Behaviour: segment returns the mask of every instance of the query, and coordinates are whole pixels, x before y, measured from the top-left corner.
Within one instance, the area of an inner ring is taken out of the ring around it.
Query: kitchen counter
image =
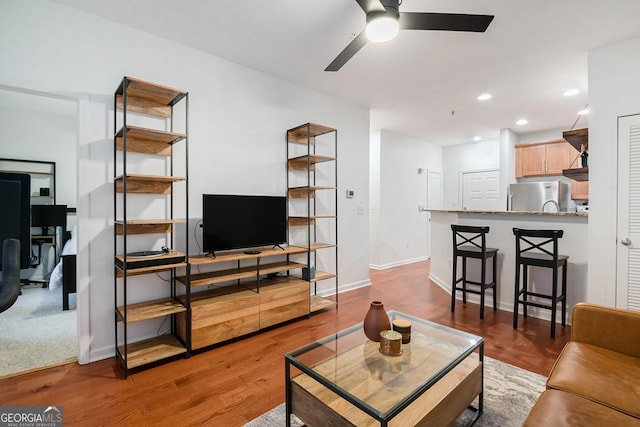
[[[430,212],[456,213],[459,214],[471,214],[494,215],[516,215],[539,216],[554,216],[577,217],[588,217],[588,212],[543,212],[537,211],[533,212],[529,211],[498,211],[464,210],[430,210]]]
[[[487,236],[487,247],[499,248],[498,257],[498,305],[501,310],[513,311],[515,288],[515,238],[512,228],[537,229],[564,229],[564,236],[559,241],[559,253],[569,256],[567,275],[567,309],[570,316],[571,309],[576,303],[587,299],[587,263],[588,241],[587,233],[588,213],[564,212],[538,212],[430,210],[430,251],[431,257],[429,278],[448,292],[451,293],[452,237],[451,224],[482,226],[489,226],[490,230]],[[530,269],[530,287],[536,292],[550,294],[552,276],[549,269],[534,267]],[[480,280],[480,264],[478,260],[468,260],[468,276],[472,280]],[[529,307],[530,316],[550,319],[550,311],[533,307]],[[473,303],[479,303],[479,296],[468,294],[467,299]],[[485,321],[491,318],[492,309],[485,310]],[[456,310],[463,304],[458,302]],[[563,330],[558,326],[558,331]]]

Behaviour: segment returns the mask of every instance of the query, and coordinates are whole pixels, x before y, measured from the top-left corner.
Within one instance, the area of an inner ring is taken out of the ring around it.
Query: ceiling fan
[[[478,15],[464,14],[399,12],[399,5],[402,0],[355,0],[366,14],[366,28],[355,37],[347,46],[331,63],[324,71],[337,71],[369,41],[381,42],[390,40],[396,36],[399,29],[414,30],[431,30],[477,32],[484,32],[493,19],[494,15]]]

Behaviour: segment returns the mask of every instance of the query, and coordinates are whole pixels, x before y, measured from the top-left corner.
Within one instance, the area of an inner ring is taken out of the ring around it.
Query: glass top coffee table
[[[379,343],[367,340],[361,323],[285,355],[286,397],[286,425],[289,427],[292,412],[308,426],[343,425],[365,426],[370,425],[396,425],[401,426],[426,425],[449,425],[466,409],[475,411],[468,424],[475,422],[483,411],[483,338],[396,311],[388,311],[390,320],[405,319],[411,322],[411,342],[402,345],[402,354],[398,356],[386,356],[379,352]],[[470,405],[478,398],[476,408]]]

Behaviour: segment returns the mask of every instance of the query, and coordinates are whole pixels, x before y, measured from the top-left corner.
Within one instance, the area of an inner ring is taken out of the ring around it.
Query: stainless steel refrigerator
[[[570,202],[570,189],[567,183],[559,181],[548,181],[544,182],[534,182],[510,184],[509,189],[507,211],[550,212],[562,212],[568,210]]]

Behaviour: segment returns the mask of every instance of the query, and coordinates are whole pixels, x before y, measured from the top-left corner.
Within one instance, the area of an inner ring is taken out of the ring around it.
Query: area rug
[[[473,426],[493,427],[498,426],[502,427],[521,426],[523,422],[539,395],[545,390],[545,377],[485,356],[484,387],[484,410],[482,415]],[[285,425],[285,405],[281,405],[246,424],[245,427],[279,427]],[[465,411],[456,421],[453,426],[466,426],[472,417],[471,411]],[[291,425],[297,427],[305,425],[293,415]]]
[[[12,307],[0,314],[0,377],[75,359],[77,355],[77,314],[75,309],[62,311],[62,288],[58,288],[52,291],[39,285],[22,286],[22,293]],[[75,294],[71,294],[70,307],[75,307]]]

